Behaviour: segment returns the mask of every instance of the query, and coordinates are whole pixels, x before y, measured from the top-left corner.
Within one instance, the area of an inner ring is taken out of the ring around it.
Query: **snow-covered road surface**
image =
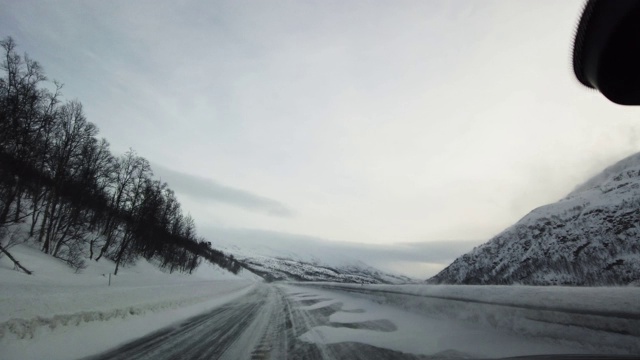
[[[386,359],[479,358],[542,354],[585,353],[577,344],[519,336],[463,322],[446,321],[407,312],[394,307],[378,304],[340,292],[288,285],[259,284],[245,296],[202,314],[160,330],[101,354],[88,358],[93,360],[120,359],[349,359]]]
[[[172,326],[167,327],[126,344],[108,352],[91,358],[92,359],[207,359],[227,358],[231,359],[250,358],[252,353],[268,352],[273,353],[281,350],[272,346],[267,347],[263,338],[268,334],[278,334],[282,327],[283,313],[281,299],[274,287],[261,285],[248,294],[241,298]]]

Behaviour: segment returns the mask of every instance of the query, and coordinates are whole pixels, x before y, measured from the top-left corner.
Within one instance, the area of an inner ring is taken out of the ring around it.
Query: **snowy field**
[[[110,287],[108,274],[114,270],[114,264],[104,258],[100,262],[88,261],[88,267],[78,274],[60,261],[22,244],[11,248],[12,255],[35,274],[30,276],[14,270],[11,261],[5,257],[0,259],[0,359],[38,359],[75,358],[103,351],[124,341],[144,334],[236,299],[251,291],[258,279],[252,274],[241,273],[237,276],[208,263],[203,263],[193,275],[165,273],[143,259],[131,268],[121,268],[117,276],[112,276]]]

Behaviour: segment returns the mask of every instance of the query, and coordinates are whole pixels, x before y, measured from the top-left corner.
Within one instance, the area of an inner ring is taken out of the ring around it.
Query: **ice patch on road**
[[[353,329],[362,329],[379,331],[384,332],[389,332],[396,331],[397,327],[394,323],[389,320],[385,319],[368,321],[356,322],[338,322],[340,323],[331,322],[331,327],[341,327]]]
[[[311,285],[331,291],[337,291],[351,296],[402,309],[442,321],[452,320],[486,327],[527,337],[552,339],[557,342],[578,344],[583,348],[595,353],[637,354],[640,349],[640,304],[637,300],[640,288],[624,287],[598,288],[536,287],[522,286],[481,286],[405,285],[395,286],[316,283]]]
[[[364,311],[355,313],[355,312],[338,311],[330,316],[329,320],[334,323],[349,323],[369,321],[376,320],[380,317],[377,318],[371,314]]]
[[[303,310],[315,310],[332,306],[339,303],[339,301],[332,299],[324,299],[321,301],[317,301],[319,302],[312,303],[309,305],[301,306],[300,309]]]
[[[341,312],[352,313],[363,313],[366,311],[363,309],[345,309],[344,306],[341,310]]]
[[[445,353],[468,354],[476,358],[503,357],[539,354],[582,354],[589,351],[577,344],[525,337],[467,322],[432,318],[419,314],[412,313],[396,307],[376,303],[366,298],[355,297],[351,294],[322,289],[304,287],[311,293],[343,303],[342,309],[338,309],[328,317],[328,323],[314,327],[299,336],[300,340],[311,343],[325,345],[345,343],[359,343],[410,354],[432,356]],[[361,312],[344,311],[343,309],[352,310],[361,309]],[[290,291],[300,291],[292,286]]]

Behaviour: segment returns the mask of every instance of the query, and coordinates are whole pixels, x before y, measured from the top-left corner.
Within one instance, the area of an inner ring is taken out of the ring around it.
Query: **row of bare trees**
[[[26,55],[17,54],[14,39],[6,38],[0,42],[4,51],[1,65],[3,74],[0,80],[0,250],[10,256],[7,250],[11,228],[20,228],[26,233],[24,238],[38,245],[42,251],[63,260],[76,269],[84,268],[86,259],[100,260],[103,256],[116,262],[115,274],[122,264],[130,263],[141,257],[156,261],[159,265],[172,271],[193,271],[204,258],[235,272],[239,271],[241,265],[233,258],[211,248],[211,244],[197,235],[193,219],[183,213],[174,192],[164,183],[154,178],[150,163],[132,150],[118,157],[111,153],[107,140],[98,137],[98,128],[86,119],[79,101],[62,102],[59,82],[48,82],[40,65]]]

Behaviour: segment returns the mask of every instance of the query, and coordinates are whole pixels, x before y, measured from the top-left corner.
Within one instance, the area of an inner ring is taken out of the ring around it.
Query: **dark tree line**
[[[0,93],[0,251],[9,256],[7,249],[12,239],[12,229],[20,228],[27,232],[24,237],[38,245],[42,251],[63,260],[78,270],[84,267],[85,258],[100,260],[103,256],[116,262],[115,274],[121,265],[134,262],[139,256],[151,260],[172,271],[192,272],[203,258],[237,273],[241,265],[234,259],[212,248],[210,242],[198,237],[193,219],[188,215],[184,215],[174,193],[166,184],[154,178],[149,162],[131,150],[120,156],[113,156],[106,139],[98,137],[98,128],[86,119],[80,101],[62,101],[60,83],[48,81],[40,65],[26,55],[17,54],[14,39],[8,38],[0,41],[3,51],[1,64]]]

